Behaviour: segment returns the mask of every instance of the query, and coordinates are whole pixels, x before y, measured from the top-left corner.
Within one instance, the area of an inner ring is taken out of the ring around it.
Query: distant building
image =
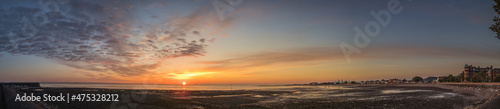
[[[408,81],[404,83],[417,83],[415,81],[411,80],[406,80]]]
[[[488,72],[488,76],[492,77],[491,78],[489,82],[493,82],[493,78],[494,78],[499,75],[500,75],[500,68],[494,68],[492,66],[490,67],[493,68],[493,69]]]
[[[472,78],[480,72],[484,72],[491,78],[493,78],[498,75],[500,75],[500,68],[493,68],[493,66],[482,68],[479,66],[476,67],[476,66],[466,64],[462,73],[464,74],[463,80],[464,82],[471,81],[472,81]],[[489,80],[491,83],[491,79]]]
[[[320,83],[316,82],[312,82],[312,83],[309,84],[311,85],[318,85]]]
[[[437,77],[428,77],[424,79],[425,83],[430,83],[437,82],[439,78]]]
[[[387,81],[387,83],[392,84],[400,84],[404,83],[403,80],[402,80],[395,78],[393,79],[391,79]],[[405,79],[405,81],[406,81],[406,80]]]
[[[334,85],[336,83],[334,82],[326,82],[322,84],[329,84]]]

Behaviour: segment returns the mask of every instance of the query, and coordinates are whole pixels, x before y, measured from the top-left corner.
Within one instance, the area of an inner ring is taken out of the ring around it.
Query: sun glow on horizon
[[[181,74],[171,73],[167,74],[172,78],[180,80],[191,79],[192,77],[204,75],[212,74],[215,72],[186,72]]]
[[[186,85],[186,82],[181,83],[184,85]]]

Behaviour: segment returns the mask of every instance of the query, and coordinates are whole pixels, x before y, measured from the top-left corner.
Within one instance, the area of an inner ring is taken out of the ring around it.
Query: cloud
[[[36,2],[27,2],[33,4],[25,6],[21,3],[12,2],[12,7],[1,6],[0,21],[0,52],[5,52],[11,54],[17,54],[34,55],[53,59],[61,61],[60,63],[73,68],[97,72],[113,72],[122,76],[135,76],[150,73],[159,66],[163,59],[190,56],[204,56],[205,49],[208,45],[204,43],[208,33],[216,29],[227,28],[228,24],[232,24],[230,20],[222,22],[217,20],[212,8],[210,2],[206,2],[201,8],[197,8],[185,16],[174,16],[170,19],[164,19],[166,16],[149,16],[163,22],[156,25],[151,25],[142,23],[138,23],[142,19],[133,11],[143,9],[142,5],[153,4],[165,1],[120,1],[116,0],[102,1],[72,0],[67,3],[59,5],[59,10],[51,10],[47,11],[37,7]],[[39,15],[40,12],[47,16],[45,20],[43,16],[33,17],[35,15]],[[19,21],[25,17],[29,23]],[[43,20],[43,22],[35,22],[35,20]],[[28,31],[23,31],[23,29],[32,29]],[[24,33],[35,33],[33,34],[22,34]]]
[[[331,47],[311,47],[309,48],[299,48],[284,50],[280,50],[265,52],[247,54],[243,55],[239,55],[231,58],[226,59],[209,61],[203,61],[198,64],[203,64],[209,66],[203,69],[205,70],[210,71],[216,70],[214,71],[235,70],[242,70],[255,68],[260,67],[278,67],[282,68],[292,64],[302,64],[305,62],[325,62],[338,60],[336,61],[343,61],[343,56],[335,48]]]
[[[148,74],[150,73],[149,69],[153,69],[157,68],[159,64],[157,63],[153,63],[155,64],[150,64],[138,65],[134,66],[132,65],[126,66],[116,65],[110,64],[112,65],[107,65],[106,68],[111,70],[115,72],[119,72],[124,76],[134,76],[142,74]]]
[[[302,67],[305,65],[315,65],[328,63],[337,64],[347,64],[344,55],[338,47],[310,47],[306,48],[280,49],[279,50],[267,51],[255,53],[251,53],[236,55],[223,59],[207,61],[201,61],[197,63],[207,66],[200,69],[204,71],[234,71],[257,70],[261,70],[278,69],[297,66]],[[406,45],[374,45],[362,50],[361,54],[352,54],[351,57],[353,63],[373,60],[389,60],[410,59],[414,60],[425,59],[432,59],[436,58],[457,60],[462,59],[489,59],[500,60],[498,57],[499,51],[495,51],[492,47],[491,50],[479,49],[472,47],[435,46],[417,45]]]

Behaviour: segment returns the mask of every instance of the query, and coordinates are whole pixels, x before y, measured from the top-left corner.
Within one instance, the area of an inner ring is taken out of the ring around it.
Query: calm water
[[[272,85],[240,85],[242,84],[236,85],[184,85],[186,86],[181,85],[153,84],[124,84],[102,83],[41,83],[42,88],[43,87],[60,88],[95,88],[116,89],[145,89],[166,90],[256,90],[260,89],[264,90],[269,89],[277,90],[282,89],[287,89],[297,87],[312,87],[310,86],[294,86]]]

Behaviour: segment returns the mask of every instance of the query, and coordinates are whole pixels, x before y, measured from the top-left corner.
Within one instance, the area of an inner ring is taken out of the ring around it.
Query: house
[[[437,82],[439,78],[437,77],[428,77],[424,79],[425,83],[430,83]]]
[[[406,80],[405,81],[395,78],[393,79],[388,80],[388,83],[393,84],[401,84],[405,82]]]
[[[493,68],[493,66],[482,68],[480,66],[476,66],[465,64],[463,72],[462,72],[464,76],[462,82],[472,81],[472,78],[480,72],[484,72],[485,73],[491,78],[493,78],[498,75],[500,75],[500,68]],[[492,81],[490,78],[489,82],[493,82]]]
[[[401,82],[401,83],[405,84],[403,83],[407,83],[409,82],[405,79],[404,78]]]
[[[407,83],[416,83],[416,82],[412,80],[408,80]]]
[[[500,75],[500,68],[493,68],[494,69],[490,70],[489,69],[488,76],[490,76],[492,79],[491,78],[489,82],[493,82],[493,77],[494,78],[499,75]],[[490,67],[492,68],[492,66]]]
[[[493,68],[492,66],[490,67],[481,68],[480,66],[476,66],[465,64],[464,69],[462,73],[464,74],[464,80],[463,80],[464,82],[471,81],[472,81],[473,77],[479,73],[480,72],[491,72],[489,71]]]

